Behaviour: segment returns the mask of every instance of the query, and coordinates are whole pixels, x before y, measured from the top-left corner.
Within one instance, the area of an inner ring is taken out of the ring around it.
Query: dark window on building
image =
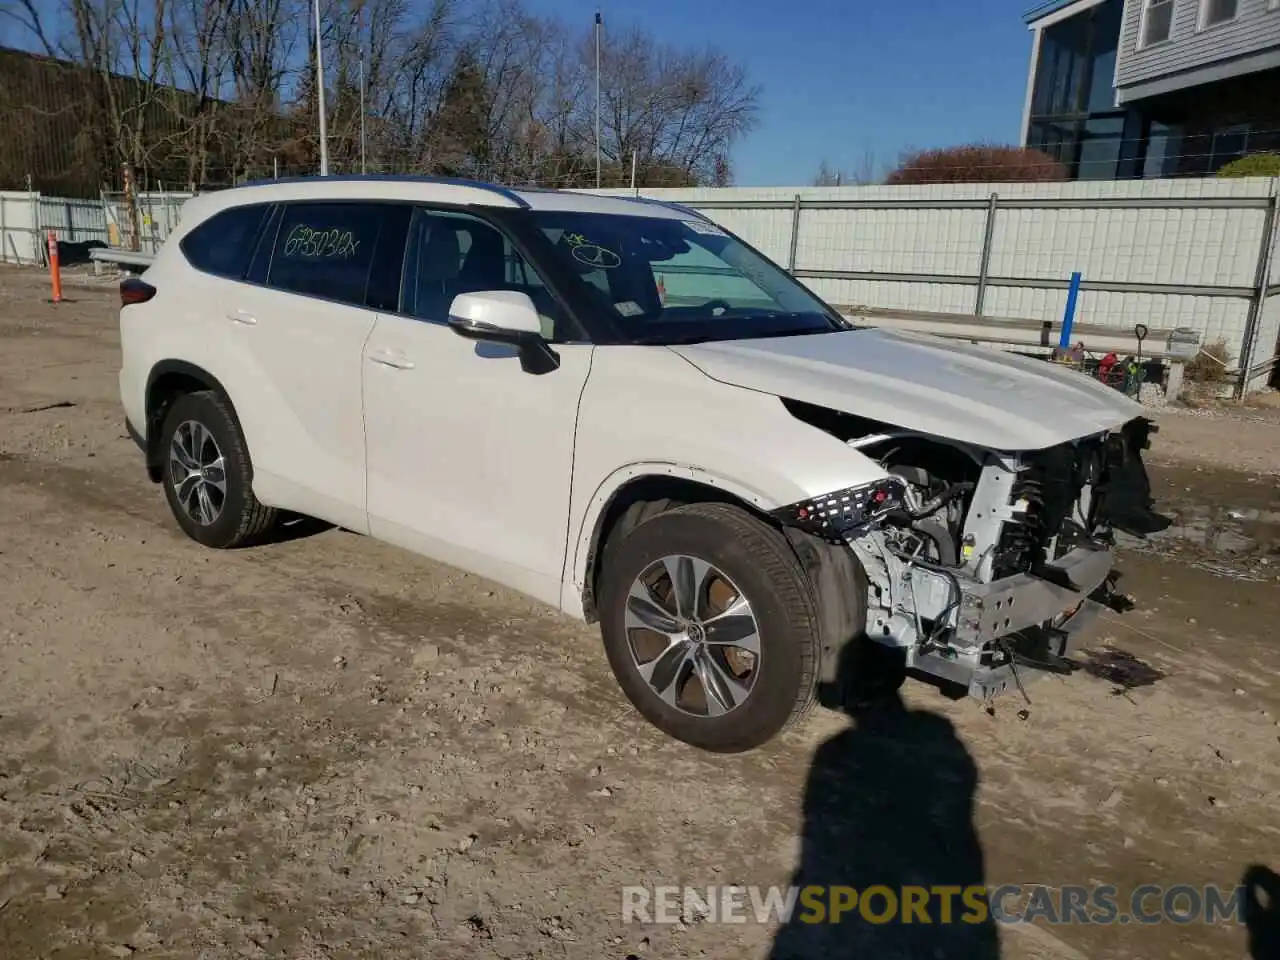
[[[1117,60],[1117,47],[1116,38],[1100,49],[1094,48],[1091,67],[1091,78],[1084,106],[1090,113],[1116,111],[1115,73]],[[1118,35],[1118,23],[1116,30]]]
[[[1042,150],[1064,163],[1075,179],[1115,179],[1122,169],[1126,111],[1116,108],[1114,85],[1117,51],[1124,10],[1124,0],[1109,0],[1043,30],[1033,89],[1027,145]]]
[[[1081,134],[1079,160],[1078,179],[1085,180],[1115,179],[1121,154],[1125,123],[1122,116],[1093,117],[1086,121]]]
[[[276,238],[267,283],[274,288],[364,306],[378,238],[386,209],[385,205],[354,203],[295,203],[286,206]]]
[[[1090,18],[1088,14],[1074,17],[1046,29],[1042,36],[1032,107],[1033,114],[1056,115],[1078,112],[1081,106],[1080,96],[1087,67]]]
[[[1075,161],[1076,125],[1074,121],[1064,125],[1050,121],[1032,122],[1028,139],[1028,145],[1049,155],[1069,166]]]
[[[216,214],[192,230],[180,243],[180,247],[188,262],[197,269],[221,277],[238,280],[243,278],[256,239],[270,205],[255,204],[229,208]]]
[[[1237,157],[1280,150],[1280,67],[1223,80],[1202,84],[1138,101],[1137,107],[1150,119],[1149,129],[1138,132],[1146,140],[1142,176],[1210,176]]]
[[[1182,148],[1181,134],[1178,128],[1153,121],[1150,125],[1142,171],[1142,178],[1158,178],[1172,176],[1177,172],[1177,167]]]
[[[1141,48],[1168,41],[1171,35],[1174,6],[1174,0],[1146,0],[1143,15]]]
[[[1238,10],[1238,0],[1203,0],[1201,29],[1230,21],[1236,18]]]
[[[1210,168],[1215,171],[1225,165],[1245,155],[1249,139],[1250,128],[1246,123],[1222,128],[1213,134],[1212,142]]]

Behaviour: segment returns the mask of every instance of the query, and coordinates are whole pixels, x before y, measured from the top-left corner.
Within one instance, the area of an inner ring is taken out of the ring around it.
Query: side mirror
[[[505,344],[517,348],[523,371],[537,375],[548,373],[559,367],[559,357],[542,338],[540,317],[528,294],[516,291],[495,290],[460,294],[453,301],[449,310],[449,325],[454,332],[467,339]]]

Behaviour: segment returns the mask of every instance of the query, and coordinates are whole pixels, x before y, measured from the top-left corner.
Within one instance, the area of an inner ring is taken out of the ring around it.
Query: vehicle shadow
[[[1262,865],[1252,865],[1245,870],[1241,883],[1244,888],[1243,918],[1247,931],[1250,960],[1280,960],[1280,874]]]
[[[333,529],[334,525],[326,521],[298,514],[287,513],[282,515],[277,523],[258,545],[281,544],[308,538]]]
[[[998,960],[999,940],[995,923],[987,914],[985,898],[975,889],[965,898],[962,891],[984,885],[984,858],[972,818],[978,775],[975,763],[949,721],[938,714],[907,708],[898,690],[903,678],[901,668],[853,643],[842,654],[838,683],[822,692],[825,705],[842,704],[854,723],[821,745],[814,756],[805,791],[801,862],[791,882],[802,891],[788,922],[778,929],[770,960],[833,960],[860,958],[919,960]],[[835,922],[806,907],[805,887],[824,887],[819,901],[829,906],[837,895],[832,887],[854,888],[859,900]],[[917,892],[917,912],[903,914],[904,887],[930,891],[927,901]],[[954,887],[947,911],[935,887]],[[887,910],[886,887],[898,909]],[[866,899],[865,890],[880,887]]]

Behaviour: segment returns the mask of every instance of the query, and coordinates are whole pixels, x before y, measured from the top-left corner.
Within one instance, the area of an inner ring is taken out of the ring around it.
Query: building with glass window
[[[1244,154],[1280,149],[1280,0],[1047,0],[1024,17],[1033,37],[1022,129],[1022,144],[1048,152],[1065,163],[1074,179],[1114,179],[1207,175]]]

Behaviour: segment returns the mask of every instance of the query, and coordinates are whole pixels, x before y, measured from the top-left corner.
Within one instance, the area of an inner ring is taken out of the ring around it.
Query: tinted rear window
[[[270,205],[256,204],[225,209],[195,228],[181,241],[180,248],[191,265],[197,269],[218,276],[237,280],[243,277],[254,248],[254,243]]]
[[[276,237],[267,284],[274,288],[364,306],[371,268],[385,211],[382,205],[355,203],[294,203],[285,208]]]

